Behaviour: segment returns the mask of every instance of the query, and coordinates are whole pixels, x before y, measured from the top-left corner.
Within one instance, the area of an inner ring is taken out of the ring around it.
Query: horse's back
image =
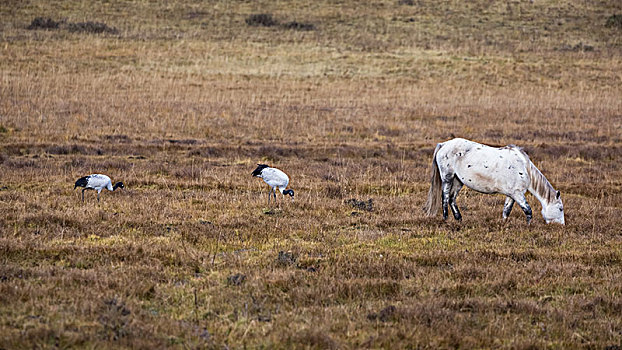
[[[525,191],[529,184],[529,179],[526,168],[529,161],[518,147],[508,146],[500,148],[488,146],[464,139],[456,138],[443,143],[437,155],[437,163],[441,172],[449,175],[453,174],[466,186],[477,191],[485,193],[500,193],[509,194],[519,191]]]

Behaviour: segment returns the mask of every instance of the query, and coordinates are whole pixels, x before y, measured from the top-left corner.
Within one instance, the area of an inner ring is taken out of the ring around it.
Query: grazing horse
[[[441,203],[443,211],[443,219],[446,220],[448,215],[448,207],[450,207],[456,220],[461,220],[462,217],[456,203],[456,198],[463,185],[479,192],[489,194],[500,193],[506,196],[503,212],[503,218],[507,219],[516,201],[527,217],[527,224],[532,220],[532,211],[525,198],[525,191],[529,191],[539,200],[542,206],[542,214],[547,224],[551,222],[565,224],[562,200],[560,194],[530,160],[527,154],[519,147],[512,145],[500,148],[496,148],[460,138],[456,138],[445,142],[437,144],[433,157],[431,183],[426,204],[424,209],[429,217],[436,214]]]

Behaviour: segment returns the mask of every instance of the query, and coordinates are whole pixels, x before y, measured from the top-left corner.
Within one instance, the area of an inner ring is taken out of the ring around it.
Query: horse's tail
[[[428,193],[427,200],[424,207],[424,211],[428,217],[436,215],[439,207],[441,203],[441,179],[436,157],[438,150],[443,146],[439,143],[436,147],[434,153],[431,168],[430,188]]]

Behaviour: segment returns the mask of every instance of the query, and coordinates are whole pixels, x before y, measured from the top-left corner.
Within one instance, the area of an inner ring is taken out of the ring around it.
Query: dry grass
[[[622,75],[620,28],[606,23],[622,9],[616,2],[354,1],[71,2],[33,0],[0,2],[0,348],[98,347],[109,348],[601,348],[622,346],[622,205]],[[524,146],[534,162],[563,194],[567,226],[545,226],[534,197],[534,224],[526,227],[522,213],[516,209],[506,224],[500,219],[504,198],[465,191],[459,198],[465,220],[460,224],[424,217],[421,209],[427,189],[428,169],[435,143],[457,135],[499,146],[512,143]],[[290,173],[297,200],[267,207],[267,186],[249,175],[258,161],[273,164]],[[96,171],[125,182],[126,190],[103,194],[99,205],[91,192],[83,205],[72,185],[77,178]],[[71,31],[71,24],[103,23],[118,32],[97,34]],[[260,13],[271,14],[277,26],[248,26],[245,19]],[[35,17],[51,18],[59,27],[27,30]],[[314,26],[300,31],[293,22]]]

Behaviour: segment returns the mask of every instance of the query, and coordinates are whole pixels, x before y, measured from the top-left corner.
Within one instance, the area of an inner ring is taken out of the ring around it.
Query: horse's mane
[[[508,146],[514,148],[522,153],[525,157],[528,163],[527,170],[530,180],[530,188],[539,195],[543,199],[548,203],[550,203],[555,199],[556,195],[556,191],[548,180],[535,165],[531,161],[529,157],[523,149],[513,145]]]

